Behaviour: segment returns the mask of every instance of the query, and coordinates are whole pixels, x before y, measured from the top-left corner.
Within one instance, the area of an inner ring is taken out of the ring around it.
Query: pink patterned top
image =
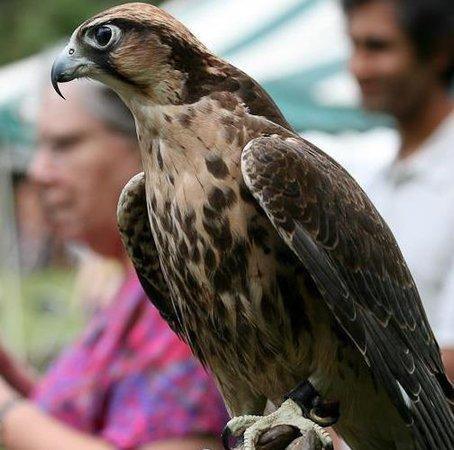
[[[122,286],[111,305],[97,313],[80,339],[59,357],[49,371],[35,388],[32,397],[44,410],[74,428],[101,437],[122,450],[132,450],[141,445],[164,439],[204,434],[219,435],[228,418],[220,396],[212,380],[192,355],[189,349],[169,328],[156,309],[146,298],[135,275],[131,275]]]

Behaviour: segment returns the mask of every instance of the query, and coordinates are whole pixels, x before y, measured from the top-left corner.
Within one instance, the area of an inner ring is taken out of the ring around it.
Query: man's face
[[[49,91],[46,95],[40,110],[38,121],[38,139],[36,153],[28,173],[39,191],[47,220],[53,231],[63,239],[85,243],[100,253],[115,257],[120,247],[116,226],[116,204],[122,188],[133,174],[139,171],[139,157],[130,140],[123,136],[110,130],[102,123],[91,116],[78,101],[83,92],[78,91],[77,87],[72,87],[66,90],[66,101],[62,100],[53,92]]]
[[[407,116],[412,114],[424,100],[425,94],[437,79],[437,75],[429,64],[421,62],[417,57],[415,49],[409,39],[399,25],[396,10],[392,1],[382,0],[369,2],[353,9],[348,15],[348,29],[353,45],[353,50],[350,61],[350,70],[357,80],[362,94],[363,107],[368,110],[388,113],[398,118]]]

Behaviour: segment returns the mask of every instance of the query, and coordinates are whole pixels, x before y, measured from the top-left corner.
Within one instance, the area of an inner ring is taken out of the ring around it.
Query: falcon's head
[[[177,104],[189,101],[188,95],[197,95],[197,91],[214,82],[222,75],[216,66],[219,62],[181,23],[159,8],[143,3],[130,3],[109,9],[82,23],[74,32],[68,44],[55,61],[52,70],[52,82],[59,95],[58,83],[72,80],[76,78],[87,77],[98,80],[110,86],[127,101],[133,98],[143,97],[148,101],[158,104]],[[200,86],[195,91],[192,86]]]

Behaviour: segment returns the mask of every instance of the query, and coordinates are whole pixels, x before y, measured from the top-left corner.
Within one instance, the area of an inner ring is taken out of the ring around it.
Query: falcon
[[[101,81],[117,92],[135,116],[144,171],[126,185],[119,201],[118,220],[124,244],[147,294],[173,329],[189,344],[196,355],[213,372],[232,417],[226,428],[232,436],[243,436],[245,450],[253,450],[263,432],[277,425],[288,424],[303,430],[314,429],[323,445],[329,447],[329,438],[321,426],[332,425],[354,450],[454,449],[453,389],[444,372],[439,349],[424,312],[415,284],[390,230],[354,179],[333,159],[294,132],[270,97],[252,78],[211,53],[182,24],[168,14],[148,4],[130,3],[104,11],[79,25],[52,67],[52,82],[58,93],[58,83],[86,77]],[[276,407],[269,415],[263,414],[267,403]]]

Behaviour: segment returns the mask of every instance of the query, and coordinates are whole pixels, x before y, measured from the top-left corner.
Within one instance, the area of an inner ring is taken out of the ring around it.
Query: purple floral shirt
[[[144,444],[166,439],[201,434],[219,435],[228,418],[220,396],[212,380],[192,355],[189,349],[169,328],[156,309],[146,298],[136,277],[131,275],[125,282],[109,307],[97,313],[80,339],[58,359],[36,387],[32,397],[45,410],[56,418],[77,429],[103,438],[121,450],[130,450]]]

